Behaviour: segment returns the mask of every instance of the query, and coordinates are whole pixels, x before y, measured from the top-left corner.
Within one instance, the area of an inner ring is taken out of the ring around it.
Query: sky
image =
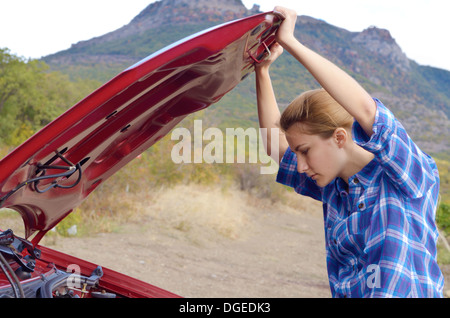
[[[450,44],[448,33],[450,29],[450,20],[449,16],[450,1],[445,0],[280,0],[243,0],[244,5],[250,9],[254,3],[261,5],[261,11],[271,11],[276,4],[297,10],[298,15],[308,15],[350,31],[361,31],[371,26],[387,29],[409,58],[421,64],[450,70]],[[25,58],[37,58],[69,48],[72,44],[113,31],[127,24],[154,0],[79,0],[75,1],[61,0],[1,0],[0,5],[0,48],[9,48],[12,53]]]

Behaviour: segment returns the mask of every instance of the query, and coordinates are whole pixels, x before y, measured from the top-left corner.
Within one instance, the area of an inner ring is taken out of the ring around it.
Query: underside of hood
[[[24,220],[26,238],[38,231],[32,242],[36,245],[44,234],[62,220],[98,186],[121,168],[163,137],[185,117],[218,101],[254,70],[254,63],[258,63],[274,40],[274,35],[280,23],[280,18],[272,13],[264,13],[224,24],[187,38],[157,52],[121,73],[50,123],[0,161],[0,207],[13,209],[19,212]]]

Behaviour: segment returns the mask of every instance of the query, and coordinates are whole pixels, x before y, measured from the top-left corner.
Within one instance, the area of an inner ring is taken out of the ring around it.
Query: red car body
[[[254,70],[254,64],[260,62],[274,40],[274,35],[281,21],[279,16],[272,13],[265,13],[230,22],[187,38],[159,51],[124,71],[54,120],[0,161],[0,207],[14,209],[23,217],[25,228],[25,238],[18,238],[10,231],[0,232],[0,254],[4,260],[0,277],[0,297],[157,297],[177,297],[177,295],[119,273],[39,245],[41,238],[64,218],[104,181],[164,136],[187,115],[205,108],[218,101]]]

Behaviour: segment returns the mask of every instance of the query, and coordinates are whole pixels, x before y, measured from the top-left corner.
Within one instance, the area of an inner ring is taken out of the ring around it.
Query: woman
[[[268,140],[266,150],[280,165],[277,181],[294,188],[296,192],[323,201],[328,276],[333,297],[442,297],[443,276],[436,262],[436,243],[438,235],[434,219],[439,189],[439,175],[434,161],[413,143],[402,126],[380,101],[371,97],[354,79],[329,61],[302,45],[293,35],[297,16],[296,12],[277,6],[275,10],[285,17],[277,33],[277,42],[271,48],[271,56],[256,67],[256,82],[259,120],[261,128],[281,128],[277,149],[271,149],[272,141]],[[294,100],[280,116],[269,74],[270,66],[284,49],[297,59],[314,77],[323,88],[304,93]]]

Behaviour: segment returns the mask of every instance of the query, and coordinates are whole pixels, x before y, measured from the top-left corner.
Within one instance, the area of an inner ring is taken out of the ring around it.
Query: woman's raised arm
[[[282,160],[281,159],[288,147],[285,135],[280,130],[277,124],[280,118],[280,113],[274,92],[269,72],[270,65],[275,61],[278,56],[282,54],[283,48],[276,42],[271,49],[272,52],[270,57],[259,65],[256,65],[255,74],[256,72],[256,88],[258,112],[260,127],[267,129],[267,140],[265,144],[266,151],[269,156],[278,163]],[[272,149],[272,145],[278,145],[277,149]],[[278,140],[272,141],[272,137],[274,137],[277,136]]]
[[[326,91],[341,105],[351,114],[364,130],[368,136],[372,136],[372,127],[375,119],[376,109],[376,104],[370,95],[349,75],[334,64],[325,58],[301,44],[294,36],[294,32],[297,16],[296,12],[282,7],[277,7],[273,10],[278,12],[285,17],[277,33],[277,42],[306,68]]]

